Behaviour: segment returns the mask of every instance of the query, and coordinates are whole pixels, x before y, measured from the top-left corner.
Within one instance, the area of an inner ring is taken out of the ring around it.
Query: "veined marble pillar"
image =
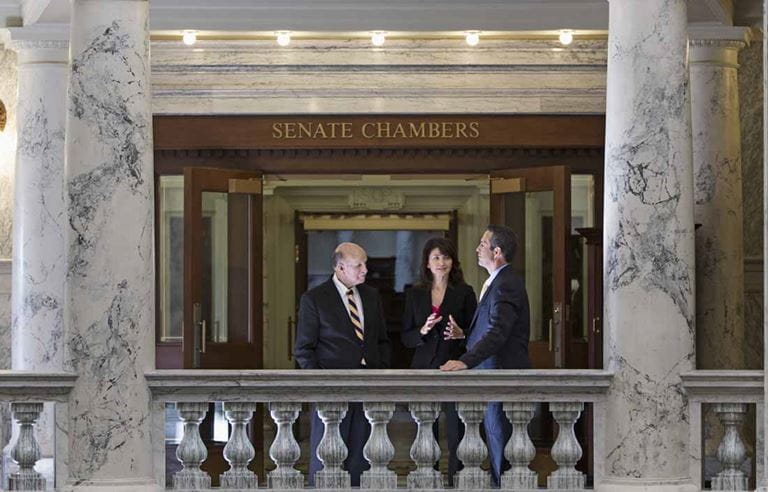
[[[69,488],[79,490],[160,490],[154,479],[150,429],[150,394],[143,373],[154,367],[153,194],[152,119],[150,106],[148,0],[73,0],[71,16],[70,51],[71,69],[69,82],[66,145],[66,200],[68,221],[68,273],[65,312],[67,364],[80,376],[70,398]]]
[[[63,335],[64,287],[66,274],[64,229],[66,222],[64,210],[64,136],[68,59],[68,30],[9,28],[10,46],[18,55],[17,146],[15,173],[12,280],[12,370],[59,371],[63,369]],[[54,450],[53,404],[47,404],[37,422],[36,433],[43,460],[52,457]]]
[[[689,28],[689,42],[694,174],[695,222],[702,225],[696,232],[696,331],[697,369],[745,369],[746,339],[744,328],[744,271],[742,179],[738,84],[738,52],[749,40],[749,29],[734,27]]]
[[[597,488],[603,491],[696,491],[689,474],[687,409],[679,374],[694,368],[695,319],[693,178],[687,56],[687,0],[610,0],[607,81],[604,246],[605,366],[615,374],[606,407],[604,478]]]

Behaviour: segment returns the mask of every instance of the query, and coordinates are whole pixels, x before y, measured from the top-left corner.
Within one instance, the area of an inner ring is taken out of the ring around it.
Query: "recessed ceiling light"
[[[564,30],[560,30],[559,36],[559,40],[561,44],[566,45],[570,45],[573,40],[573,31],[569,29],[562,29]]]
[[[386,39],[385,32],[381,31],[374,31],[371,37],[371,41],[373,45],[379,47],[384,45]]]
[[[184,44],[189,46],[194,45],[197,39],[197,36],[196,31],[192,30],[184,30],[182,36],[182,40]]]
[[[480,32],[478,31],[467,31],[466,33],[465,40],[468,46],[474,46],[478,45],[480,38]]]
[[[278,45],[285,47],[289,45],[291,41],[291,33],[288,31],[279,31],[275,34],[277,34],[276,38]]]

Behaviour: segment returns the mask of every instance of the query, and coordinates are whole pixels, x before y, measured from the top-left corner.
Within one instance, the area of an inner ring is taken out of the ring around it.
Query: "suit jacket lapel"
[[[344,325],[339,325],[345,327],[345,331],[354,336],[354,327],[349,316],[349,313],[344,302],[341,297],[332,277],[326,283],[327,286],[326,291],[326,295],[328,296],[329,306],[332,306],[338,319]]]

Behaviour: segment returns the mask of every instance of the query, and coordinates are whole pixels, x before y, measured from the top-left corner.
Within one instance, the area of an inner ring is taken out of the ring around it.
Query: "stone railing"
[[[465,435],[457,450],[464,467],[456,477],[456,489],[482,490],[490,487],[490,475],[479,466],[488,453],[479,430],[487,401],[499,401],[514,428],[504,452],[513,467],[502,476],[502,489],[513,490],[537,488],[537,475],[528,466],[536,453],[526,427],[533,417],[536,403],[546,402],[559,429],[551,454],[558,468],[548,476],[548,488],[556,490],[585,489],[585,475],[574,468],[583,451],[573,431],[586,403],[591,403],[595,422],[603,422],[605,396],[611,380],[610,372],[595,370],[466,371],[454,373],[400,370],[302,371],[276,371],[162,370],[146,374],[153,397],[154,435],[163,436],[166,403],[175,403],[185,431],[175,454],[184,467],[173,476],[173,488],[187,490],[203,490],[211,487],[211,477],[199,467],[206,458],[206,449],[200,437],[199,428],[211,402],[222,402],[232,430],[223,453],[231,468],[221,476],[222,488],[255,489],[259,479],[247,468],[254,455],[254,444],[249,442],[245,428],[258,403],[266,403],[277,430],[268,452],[276,467],[265,479],[269,489],[304,488],[305,478],[295,467],[301,453],[292,429],[304,403],[315,403],[326,432],[318,448],[318,455],[325,467],[317,477],[317,487],[324,489],[349,489],[350,476],[341,466],[348,452],[339,434],[339,424],[345,414],[348,402],[362,402],[372,430],[363,452],[371,467],[361,478],[361,488],[374,490],[398,488],[398,478],[388,465],[396,452],[386,429],[397,403],[406,404],[417,428],[416,436],[410,448],[410,456],[416,467],[400,484],[410,489],[442,489],[445,485],[440,474],[433,467],[441,452],[431,431],[440,410],[440,402],[456,402],[459,415],[465,426]],[[593,449],[595,456],[603,456],[603,425],[594,425]],[[155,463],[165,463],[163,442],[154,442]],[[602,466],[595,462],[595,482],[599,483]]]
[[[709,404],[717,415],[724,430],[722,439],[717,450],[717,458],[720,464],[720,472],[712,478],[711,489],[721,491],[736,491],[751,490],[749,486],[749,477],[742,470],[742,465],[748,457],[742,436],[749,405],[755,405],[755,425],[756,447],[755,454],[752,458],[756,465],[756,478],[759,483],[765,475],[763,468],[763,421],[764,401],[763,371],[757,370],[730,371],[710,370],[701,370],[682,374],[683,386],[687,394],[690,429],[690,472],[694,482],[700,489],[704,489],[703,471],[704,437],[703,406]]]
[[[43,402],[55,402],[56,421],[68,423],[68,397],[75,383],[76,375],[67,373],[45,373],[17,371],[0,371],[0,402],[10,402],[11,415],[19,427],[18,436],[11,450],[11,458],[18,464],[18,470],[8,476],[8,485],[10,490],[46,490],[46,480],[33,468],[40,456],[40,450],[34,435],[34,427],[43,409]],[[56,471],[57,481],[62,483],[67,474],[66,464],[67,444],[66,430],[57,426],[56,441],[63,444],[56,449],[57,460]]]

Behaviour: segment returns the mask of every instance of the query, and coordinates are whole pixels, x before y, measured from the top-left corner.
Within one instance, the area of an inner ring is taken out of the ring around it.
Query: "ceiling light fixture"
[[[480,38],[480,31],[467,31],[466,34],[465,39],[466,43],[470,46],[474,46],[478,45]]]
[[[182,34],[182,40],[184,44],[189,46],[194,45],[197,39],[197,35],[196,31],[192,30],[185,30]]]
[[[384,45],[386,39],[385,32],[381,31],[375,31],[372,33],[371,40],[372,44],[377,47],[380,47]]]
[[[276,39],[279,46],[285,47],[289,45],[291,41],[291,35],[290,31],[277,31],[276,34]]]
[[[562,45],[570,45],[573,40],[573,30],[567,29],[562,29],[559,33],[559,40]]]

